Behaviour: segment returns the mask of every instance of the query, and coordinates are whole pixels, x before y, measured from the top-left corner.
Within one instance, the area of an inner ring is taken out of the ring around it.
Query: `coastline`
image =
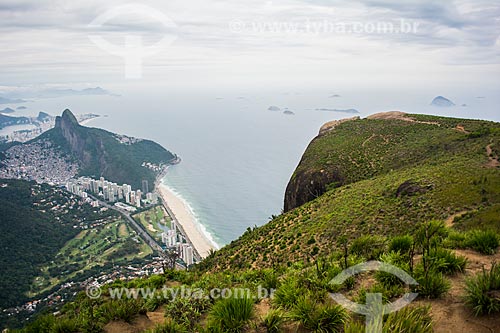
[[[201,258],[207,257],[211,250],[215,250],[217,249],[212,242],[201,229],[187,204],[172,191],[169,187],[162,183],[161,178],[157,185],[157,189],[162,199],[163,204],[168,212],[172,213],[174,221],[180,226],[181,230]]]

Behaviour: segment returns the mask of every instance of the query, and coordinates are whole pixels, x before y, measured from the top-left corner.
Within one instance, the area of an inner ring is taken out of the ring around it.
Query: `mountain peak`
[[[66,125],[68,125],[79,126],[78,121],[72,112],[68,109],[66,109],[62,114],[62,116],[57,116],[56,118],[56,122],[55,126],[56,128],[60,128]]]
[[[78,122],[76,118],[72,112],[69,109],[65,109],[62,115],[62,120],[69,121],[69,122],[78,124]]]

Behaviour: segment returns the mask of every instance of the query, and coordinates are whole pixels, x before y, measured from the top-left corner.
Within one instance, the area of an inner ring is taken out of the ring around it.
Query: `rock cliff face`
[[[302,158],[295,172],[292,176],[286,188],[284,200],[284,210],[285,212],[293,209],[320,196],[330,188],[340,186],[345,183],[345,177],[343,177],[339,169],[334,166],[327,168],[312,169],[302,167],[308,164],[309,157],[305,154]],[[323,136],[340,125],[347,122],[360,120],[359,116],[327,122],[320,129],[319,134],[310,144],[306,151],[315,146],[317,141],[321,141]]]
[[[69,147],[70,151],[75,155],[84,167],[88,166],[92,161],[96,157],[91,155],[86,146],[91,141],[88,137],[88,133],[79,124],[76,118],[70,110],[66,109],[61,116],[56,117],[55,126],[55,131],[59,131]],[[105,151],[102,142],[97,141],[93,143],[96,144],[99,149],[95,149],[101,157],[105,154]],[[104,160],[98,156],[97,160]],[[105,165],[101,165],[101,168],[105,168]]]
[[[327,191],[330,186],[341,185],[345,182],[339,171],[334,168],[329,169],[309,170],[302,168],[297,168],[286,188],[284,200],[284,211],[286,212],[291,210],[320,196]],[[304,156],[298,166],[300,166],[306,163]]]

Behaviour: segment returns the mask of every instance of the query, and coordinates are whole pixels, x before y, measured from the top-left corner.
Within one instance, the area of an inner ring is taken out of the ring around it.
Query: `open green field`
[[[151,249],[122,219],[117,221],[91,229],[83,230],[74,238],[67,242],[50,264],[42,268],[41,273],[34,281],[29,296],[34,296],[44,291],[49,290],[58,284],[70,281],[79,273],[98,267],[111,262],[115,264],[119,264],[139,258],[143,258],[153,253]]]
[[[150,236],[154,238],[157,241],[161,243],[161,233],[167,228],[171,229],[171,220],[165,211],[164,207],[160,205],[152,208],[146,211],[137,214],[133,216],[136,221],[140,223]]]

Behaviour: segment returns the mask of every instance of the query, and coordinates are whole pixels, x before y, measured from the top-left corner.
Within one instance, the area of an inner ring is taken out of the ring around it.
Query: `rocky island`
[[[455,106],[455,103],[454,103],[450,100],[442,96],[437,96],[439,97],[434,98],[432,102],[431,103],[432,106],[441,107],[450,107]]]

